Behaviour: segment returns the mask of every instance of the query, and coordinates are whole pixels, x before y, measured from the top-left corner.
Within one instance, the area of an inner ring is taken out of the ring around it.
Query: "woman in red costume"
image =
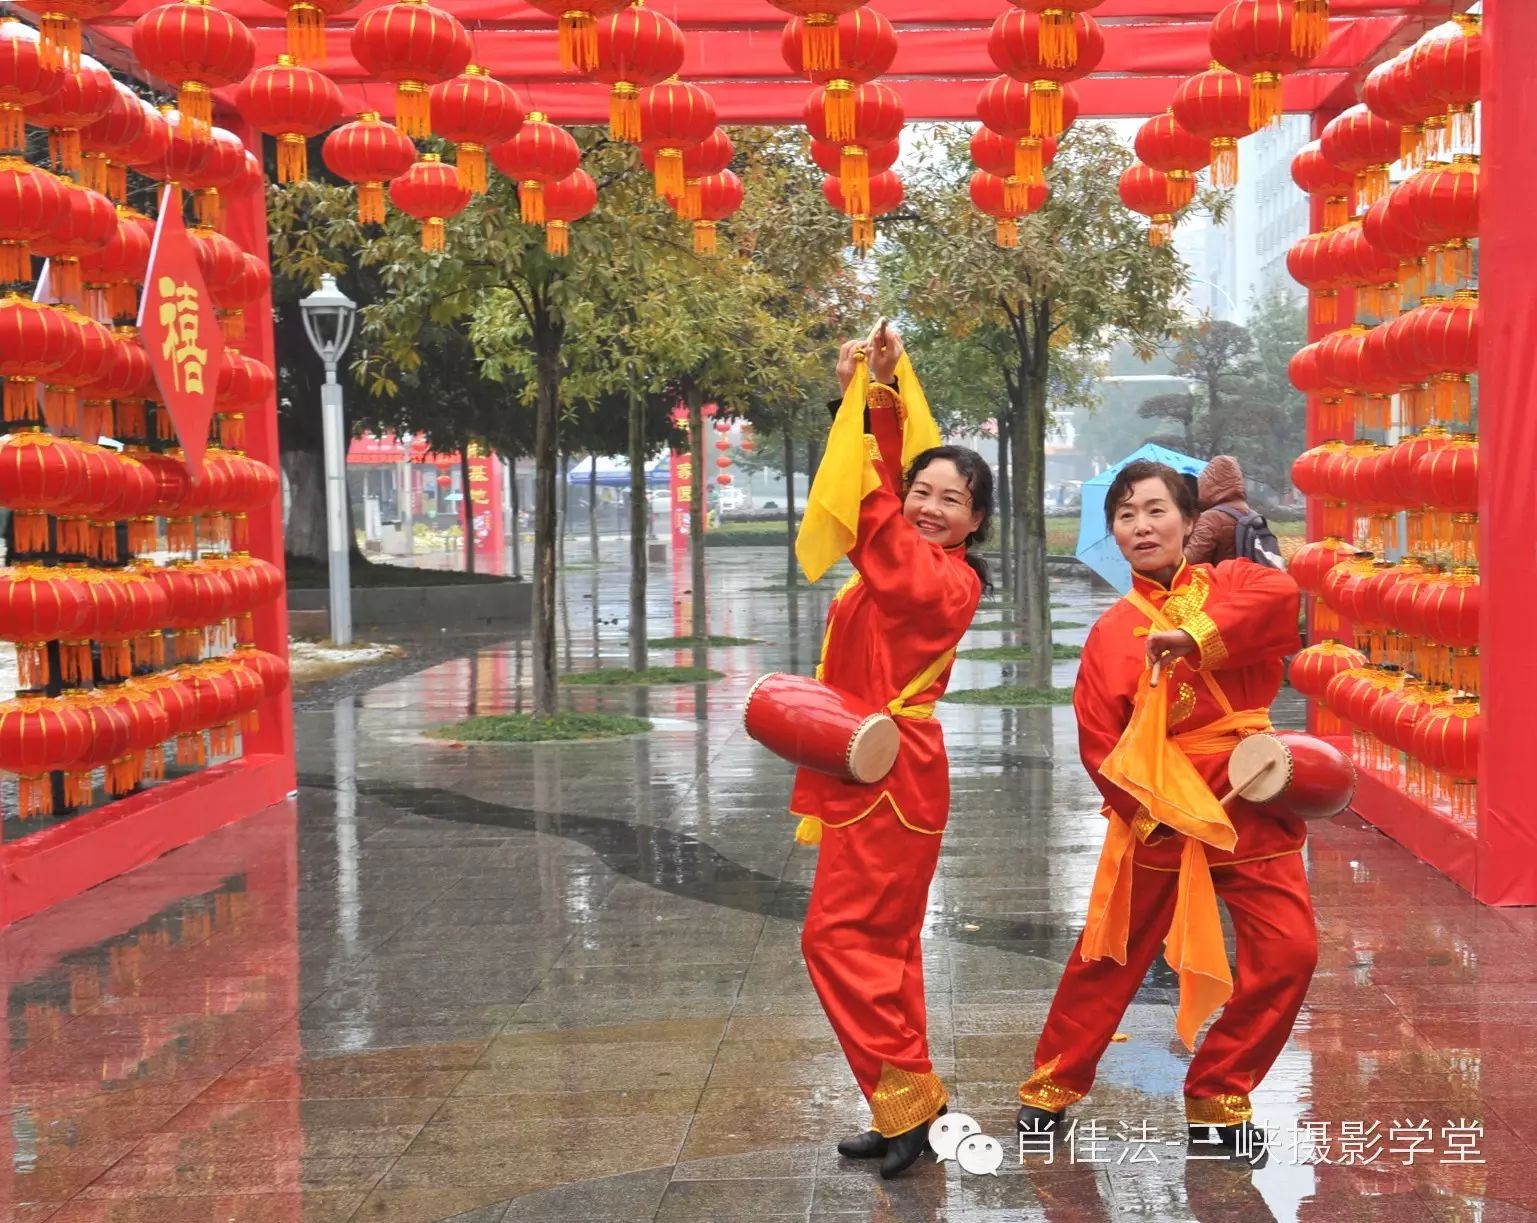
[[[1133,590],[1098,620],[1086,641],[1074,696],[1083,763],[1104,797],[1108,827],[1083,934],[1069,960],[1037,1047],[1034,1071],[1021,1088],[1020,1131],[1046,1131],[1091,1088],[1098,1063],[1162,943],[1181,981],[1177,1031],[1194,1054],[1183,1088],[1191,1140],[1248,1155],[1255,1139],[1249,1095],[1282,1052],[1317,964],[1317,938],[1302,853],[1305,825],[1237,801],[1224,809],[1228,758],[1241,737],[1269,729],[1268,710],[1280,687],[1284,657],[1298,649],[1298,588],[1287,574],[1240,559],[1213,566],[1186,564],[1182,549],[1197,516],[1189,487],[1178,473],[1157,463],[1137,462],[1120,471],[1106,497],[1107,524],[1133,571]],[[1225,902],[1236,933],[1237,975],[1230,974],[1217,903]],[[1205,1020],[1220,1012],[1197,1049],[1195,1040]]]
[[[803,564],[817,577],[824,566],[808,562],[810,537],[822,524],[814,512],[834,482],[857,493],[857,523],[846,553],[857,574],[838,592],[829,611],[818,678],[895,715],[902,745],[890,774],[866,786],[802,768],[796,776],[790,809],[802,819],[797,839],[820,843],[820,854],[801,941],[809,975],[872,1112],[872,1130],[838,1144],[841,1155],[880,1160],[883,1177],[897,1176],[924,1152],[928,1127],[946,1105],[947,1093],[933,1070],[928,1050],[920,932],[948,812],[949,780],[943,734],[932,712],[948,681],[956,645],[969,626],[988,580],[985,564],[966,549],[985,537],[992,506],[992,473],[980,456],[961,447],[926,447],[902,470],[903,445],[914,446],[916,425],[932,422],[895,331],[873,334],[867,346],[844,344],[838,370],[846,394],[833,432],[866,429],[847,472],[828,465],[836,450],[831,437],[798,544]]]

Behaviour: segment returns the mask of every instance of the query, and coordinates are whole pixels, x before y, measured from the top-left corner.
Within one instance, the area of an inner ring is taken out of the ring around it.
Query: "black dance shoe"
[[[1265,1129],[1246,1121],[1236,1125],[1206,1125],[1192,1124],[1188,1126],[1190,1155],[1195,1158],[1223,1159],[1261,1169],[1268,1161],[1270,1136]]]
[[[883,1179],[892,1179],[906,1170],[928,1150],[928,1132],[932,1122],[926,1122],[894,1137],[884,1140],[886,1147],[880,1170]]]
[[[1017,1116],[1017,1129],[1020,1134],[1037,1134],[1053,1132],[1064,1115],[1064,1112],[1053,1112],[1033,1106],[1025,1105],[1019,1109]]]
[[[888,1148],[888,1139],[873,1129],[841,1141],[837,1145],[838,1154],[846,1158],[860,1160],[881,1158],[886,1155]]]

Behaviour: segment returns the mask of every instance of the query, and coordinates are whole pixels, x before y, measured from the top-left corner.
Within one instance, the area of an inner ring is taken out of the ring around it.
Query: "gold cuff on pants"
[[[1055,1113],[1061,1111],[1083,1098],[1084,1093],[1066,1087],[1056,1082],[1052,1075],[1061,1059],[1059,1055],[1040,1067],[1020,1086],[1019,1095],[1022,1104]]]
[[[1252,1120],[1253,1111],[1249,1096],[1245,1094],[1224,1094],[1211,1097],[1197,1098],[1186,1097],[1187,1122],[1192,1125],[1234,1126]]]
[[[932,1073],[915,1073],[884,1064],[879,1082],[870,1098],[873,1128],[885,1137],[890,1138],[931,1122],[949,1099],[939,1078]]]

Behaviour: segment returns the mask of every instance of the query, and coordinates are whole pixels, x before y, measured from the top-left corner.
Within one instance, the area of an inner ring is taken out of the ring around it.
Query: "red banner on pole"
[[[195,480],[200,478],[213,414],[218,381],[223,362],[223,342],[214,308],[183,220],[180,188],[172,183],[165,188],[145,282],[138,324],[162,400],[168,409],[189,470]]]

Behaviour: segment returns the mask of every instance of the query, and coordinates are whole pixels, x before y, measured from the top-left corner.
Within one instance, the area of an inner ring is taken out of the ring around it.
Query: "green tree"
[[[1170,248],[1150,248],[1144,224],[1120,205],[1115,184],[1131,156],[1107,126],[1075,126],[1049,173],[1050,195],[1042,210],[1021,222],[1018,248],[1003,251],[994,245],[993,224],[970,207],[966,197],[968,131],[956,126],[939,126],[923,147],[922,165],[908,186],[910,220],[890,225],[890,247],[883,260],[888,290],[918,326],[939,324],[958,336],[974,330],[994,357],[1006,394],[1007,409],[999,423],[1007,431],[1012,491],[1011,570],[1032,656],[1030,683],[1048,685],[1051,663],[1044,506],[1044,446],[1049,424],[1054,363],[1069,349],[1096,352],[1123,338],[1140,351],[1148,351],[1177,324],[1174,300],[1186,274]]]

